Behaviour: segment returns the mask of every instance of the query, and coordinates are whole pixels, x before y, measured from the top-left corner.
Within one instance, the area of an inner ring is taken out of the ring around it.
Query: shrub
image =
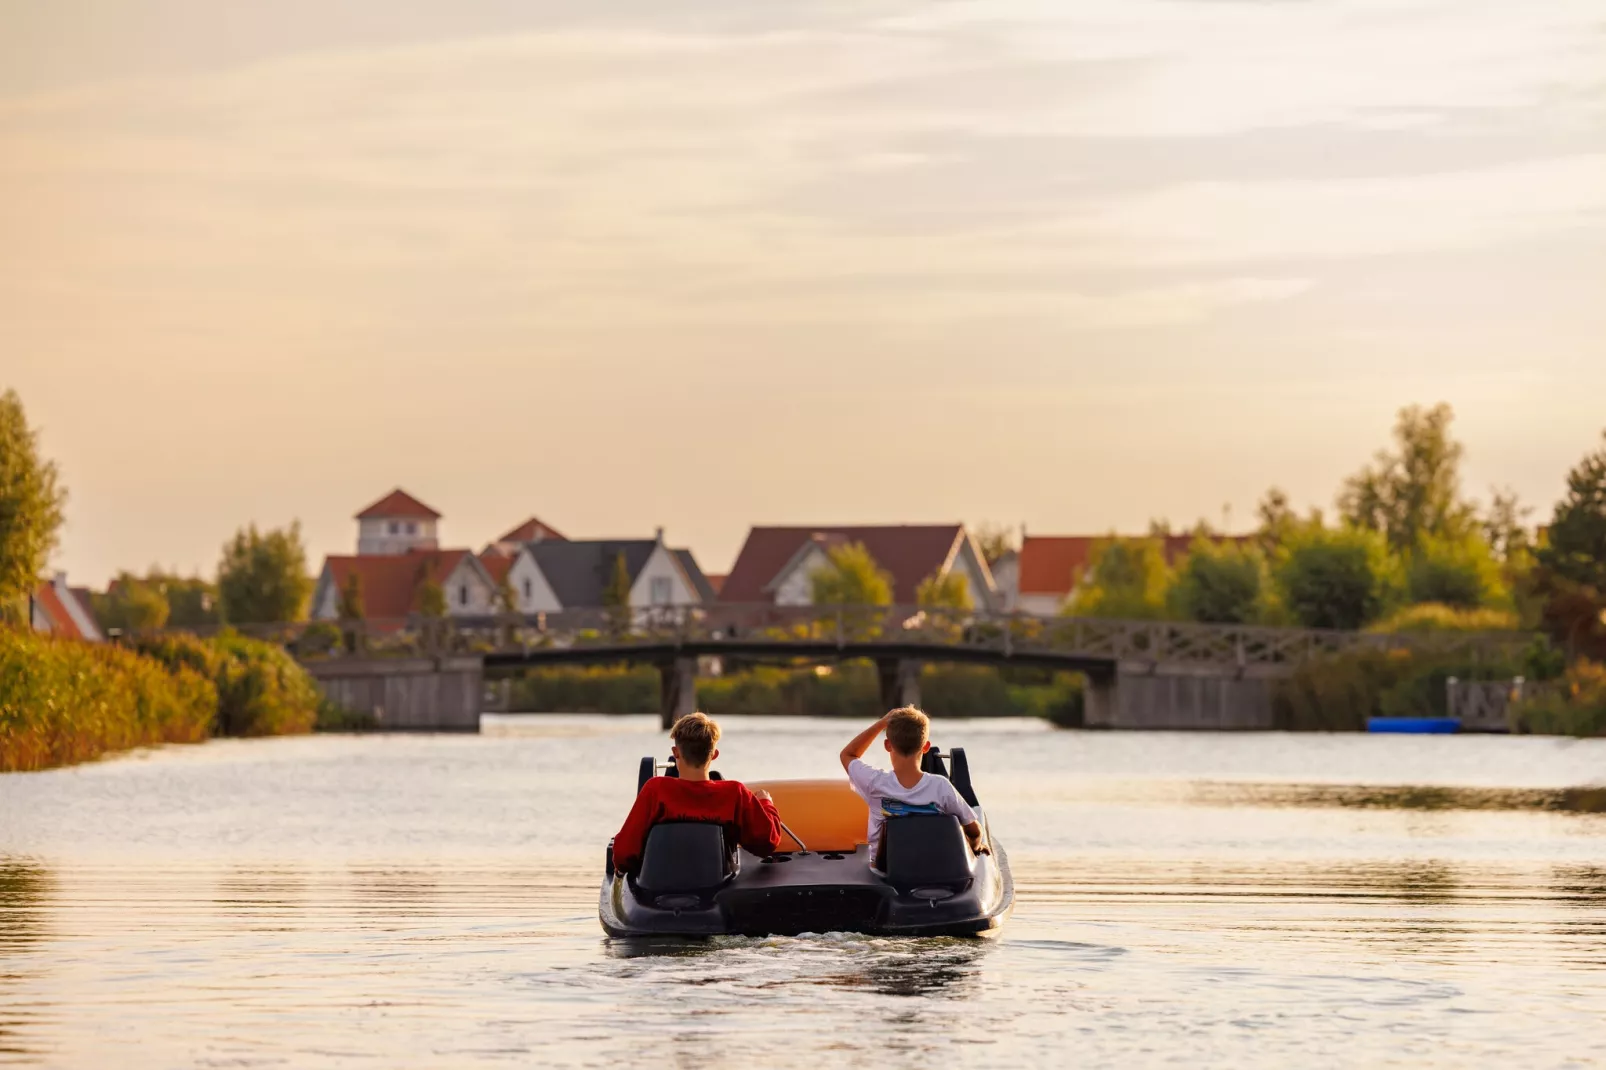
[[[1413,669],[1411,655],[1404,651],[1359,650],[1324,659],[1309,661],[1299,666],[1291,677],[1278,683],[1273,696],[1274,716],[1279,727],[1292,730],[1325,731],[1360,731],[1365,729],[1367,718],[1377,713],[1383,693],[1405,679]]]
[[[1520,730],[1540,734],[1587,736],[1606,736],[1606,665],[1580,659],[1570,667],[1563,678],[1555,684],[1537,689],[1518,703],[1515,713]]]
[[[0,771],[32,770],[93,759],[109,751],[163,742],[197,742],[207,737],[217,703],[216,690],[207,678],[184,665],[170,671],[155,660],[115,646],[51,638],[20,630],[0,630]]]
[[[1464,610],[1510,603],[1510,595],[1490,547],[1480,533],[1471,532],[1461,537],[1427,537],[1410,555],[1406,573],[1407,590],[1410,601],[1418,603],[1437,603]]]
[[[1461,609],[1438,603],[1425,603],[1407,607],[1370,626],[1367,630],[1377,634],[1456,632],[1515,631],[1520,625],[1514,612],[1498,609]]]
[[[1266,566],[1264,557],[1257,547],[1218,542],[1202,537],[1194,540],[1187,556],[1179,568],[1169,597],[1176,615],[1183,619],[1209,623],[1246,624],[1261,619],[1265,589]]]
[[[620,714],[654,712],[658,710],[660,681],[657,670],[651,666],[607,667],[562,667],[532,671],[513,681],[510,709],[526,712],[559,712]]]
[[[1165,560],[1162,541],[1157,538],[1112,538],[1093,547],[1086,576],[1076,578],[1075,594],[1065,610],[1068,615],[1120,619],[1163,619],[1166,615],[1167,596],[1174,577]]]
[[[1381,535],[1353,528],[1331,529],[1310,523],[1291,535],[1280,553],[1274,576],[1284,607],[1305,627],[1350,630],[1357,629],[1382,616],[1399,601],[1401,583],[1398,566]]]
[[[213,682],[217,694],[215,731],[220,735],[257,736],[306,733],[314,729],[322,694],[306,671],[280,646],[226,632],[208,641],[183,633],[140,642],[137,649],[170,668],[186,668],[206,676]]]

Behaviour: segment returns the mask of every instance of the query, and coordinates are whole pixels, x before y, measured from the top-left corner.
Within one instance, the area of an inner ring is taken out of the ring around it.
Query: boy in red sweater
[[[721,734],[718,724],[702,713],[693,713],[679,719],[671,730],[678,777],[654,776],[643,786],[613,844],[614,866],[622,872],[633,872],[640,862],[647,831],[656,823],[672,821],[704,821],[724,825],[728,842],[737,842],[752,854],[763,856],[773,853],[780,844],[781,832],[778,815],[770,795],[762,790],[754,794],[742,782],[709,779],[709,767],[719,753],[716,746]]]

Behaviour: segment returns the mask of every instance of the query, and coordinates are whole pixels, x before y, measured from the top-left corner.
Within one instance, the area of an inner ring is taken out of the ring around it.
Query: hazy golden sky
[[[1268,484],[1317,505],[1385,439],[1395,408],[1414,401],[1455,404],[1473,492],[1508,483],[1547,511],[1569,467],[1606,427],[1606,0],[1471,4],[1464,1],[871,0],[785,5],[729,0],[505,1],[0,0],[0,384],[17,387],[73,493],[58,563],[84,582],[155,562],[210,571],[235,526],[302,519],[314,556],[353,546],[352,512],[398,483],[444,511],[447,542],[477,546],[532,512],[571,535],[648,534],[660,523],[714,572],[727,568],[750,522],[1023,521],[1039,533],[1141,528],[1150,517],[1245,522]]]

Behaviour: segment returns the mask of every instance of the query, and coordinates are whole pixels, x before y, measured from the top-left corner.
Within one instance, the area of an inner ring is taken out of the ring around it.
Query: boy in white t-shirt
[[[904,707],[892,711],[854,737],[841,751],[840,758],[854,791],[866,800],[869,807],[868,839],[871,859],[878,860],[882,829],[888,816],[900,813],[936,811],[957,816],[974,852],[978,854],[989,852],[977,816],[945,776],[924,774],[919,767],[922,755],[929,749],[929,717],[916,708]],[[887,737],[885,744],[893,767],[891,772],[876,769],[861,760],[871,743],[885,729]]]

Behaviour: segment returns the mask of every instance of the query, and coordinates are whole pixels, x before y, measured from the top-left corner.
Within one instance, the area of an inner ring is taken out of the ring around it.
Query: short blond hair
[[[721,736],[721,730],[717,722],[700,712],[695,712],[682,717],[675,722],[670,733],[672,739],[679,748],[683,759],[691,765],[700,766],[707,764]]]
[[[886,730],[886,736],[894,751],[901,755],[912,756],[920,754],[929,737],[929,717],[916,707],[902,707],[889,712]]]

